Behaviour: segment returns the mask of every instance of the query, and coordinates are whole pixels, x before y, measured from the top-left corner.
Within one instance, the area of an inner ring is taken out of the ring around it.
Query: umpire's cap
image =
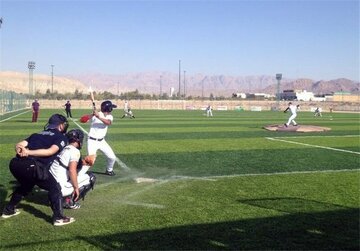
[[[46,130],[51,129],[56,129],[59,125],[64,123],[65,125],[65,132],[66,132],[68,125],[68,121],[66,117],[60,114],[53,114],[49,119],[47,125],[46,123],[45,128]]]

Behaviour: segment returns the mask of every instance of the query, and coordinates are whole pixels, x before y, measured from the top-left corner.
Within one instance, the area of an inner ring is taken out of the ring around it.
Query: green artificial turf
[[[54,227],[51,223],[51,210],[48,205],[46,193],[37,189],[20,203],[21,214],[9,219],[0,219],[0,249],[5,250],[265,250],[359,250],[359,209],[360,167],[359,114],[332,114],[333,120],[326,114],[322,117],[313,117],[313,113],[300,112],[297,119],[297,123],[330,127],[332,131],[320,133],[284,133],[265,131],[262,126],[273,124],[283,124],[289,115],[279,112],[254,112],[214,111],[214,117],[206,118],[201,111],[182,111],[134,110],[136,119],[120,119],[123,111],[114,109],[114,124],[109,127],[107,139],[120,161],[115,166],[116,177],[102,175],[105,170],[105,158],[100,152],[93,170],[97,177],[96,188],[87,195],[80,210],[65,210],[66,215],[75,217],[76,223],[61,227]],[[0,122],[1,133],[0,152],[0,208],[5,205],[15,183],[8,169],[8,162],[14,156],[14,144],[33,133],[41,130],[50,115],[63,110],[41,110],[39,123],[30,123],[30,112]],[[81,127],[88,131],[89,124],[80,124],[76,119],[89,111],[74,109],[70,128]],[[135,177],[153,178],[157,181],[149,183],[135,183]],[[82,153],[86,155],[86,143]]]

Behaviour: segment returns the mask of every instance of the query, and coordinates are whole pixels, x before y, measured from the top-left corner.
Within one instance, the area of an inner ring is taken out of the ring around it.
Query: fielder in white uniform
[[[96,179],[94,175],[88,171],[90,167],[89,165],[82,165],[80,150],[82,146],[84,135],[82,131],[78,129],[70,130],[66,135],[69,141],[69,145],[64,148],[57,156],[57,157],[52,164],[49,171],[58,183],[60,185],[63,199],[63,208],[77,209],[80,208],[80,204],[76,202],[81,198],[83,198],[88,191],[93,188]]]
[[[113,117],[111,113],[113,109],[117,107],[110,101],[104,101],[101,105],[101,112],[94,111],[91,120],[90,118],[91,123],[90,130],[88,136],[87,147],[88,155],[96,155],[96,153],[99,149],[106,156],[107,160],[107,164],[105,173],[108,175],[113,176],[115,175],[113,169],[116,159],[116,157],[112,149],[105,139],[106,133],[107,135],[108,126],[112,124],[113,120]]]
[[[124,106],[124,114],[121,118],[127,117],[134,118],[135,118],[135,117],[132,112],[129,104],[128,101],[125,101]]]
[[[321,111],[322,109],[318,107],[317,107],[314,113],[314,116],[317,116],[322,117]]]
[[[288,106],[284,112],[285,113],[289,110],[290,110],[292,115],[289,117],[288,122],[284,124],[287,128],[290,124],[291,123],[295,126],[297,126],[298,125],[295,120],[295,119],[297,115],[297,110],[299,109],[299,105],[293,105],[291,101],[290,103],[289,101]]]
[[[207,109],[206,107],[207,117],[211,116],[210,117],[214,116],[213,115],[212,113],[212,109],[211,105],[208,105]]]

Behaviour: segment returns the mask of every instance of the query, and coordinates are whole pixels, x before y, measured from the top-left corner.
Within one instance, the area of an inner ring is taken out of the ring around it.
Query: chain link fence
[[[25,95],[16,93],[11,91],[0,90],[0,115],[3,115],[7,113],[16,111],[27,108],[28,107],[28,103],[27,98]]]

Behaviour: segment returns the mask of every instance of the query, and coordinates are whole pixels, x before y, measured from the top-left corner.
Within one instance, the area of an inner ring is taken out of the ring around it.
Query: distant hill
[[[304,90],[311,91],[315,94],[329,94],[342,91],[346,92],[355,93],[359,93],[359,82],[355,82],[344,78],[337,79],[328,81],[319,81],[315,82],[310,79],[299,79],[292,81],[285,81],[281,85],[281,90],[289,89]],[[270,93],[276,93],[277,85],[272,85],[265,88],[263,92]]]
[[[54,76],[53,83],[50,75],[33,74],[33,89],[42,93],[46,93],[47,90],[53,90],[63,94],[68,93],[73,93],[77,90],[84,93],[88,91],[88,87],[80,81],[75,79],[68,78],[60,76]],[[0,72],[0,89],[13,91],[17,93],[29,94],[29,73],[12,72],[8,71],[6,72]]]
[[[137,89],[140,93],[153,94],[159,94],[161,89],[162,93],[169,93],[172,86],[177,94],[179,87],[179,78],[178,74],[166,72],[144,72],[142,73],[132,73],[119,75],[99,74],[89,74],[58,76],[54,76],[54,91],[58,91],[58,93],[75,92],[75,90],[86,93],[90,86],[95,90],[100,92],[107,91],[117,94],[133,91]],[[274,76],[260,75],[262,76],[235,76],[195,74],[193,75],[185,75],[185,91],[187,96],[209,96],[211,93],[216,96],[222,96],[229,97],[233,93],[243,92],[248,93],[262,92],[264,93],[275,94],[277,90],[277,81]],[[309,79],[298,79],[294,80],[285,78],[281,82],[280,90],[288,89],[305,90],[314,92],[316,94],[325,94],[342,91],[355,93],[359,91],[359,83],[343,78],[327,81],[316,81]],[[10,72],[0,72],[0,88],[25,93],[29,93],[28,73]],[[51,76],[34,74],[34,86],[42,93],[51,88]],[[181,74],[180,85],[182,95],[184,92],[184,75]]]

